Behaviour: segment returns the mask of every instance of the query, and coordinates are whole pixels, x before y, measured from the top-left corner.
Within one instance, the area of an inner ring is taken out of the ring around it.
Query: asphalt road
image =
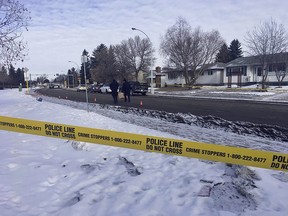
[[[199,116],[204,116],[211,115],[223,118],[224,119],[232,121],[242,121],[260,124],[275,125],[288,128],[288,106],[284,104],[271,103],[267,102],[230,100],[194,98],[182,98],[152,95],[143,96],[141,95],[131,96],[131,103],[126,103],[123,99],[119,99],[118,106],[131,107],[164,111],[174,113],[190,113]],[[85,92],[76,92],[75,90],[59,89],[40,89],[39,92],[44,95],[76,101],[86,102]],[[88,95],[89,103],[93,103],[114,105],[111,94],[106,94],[92,93]]]

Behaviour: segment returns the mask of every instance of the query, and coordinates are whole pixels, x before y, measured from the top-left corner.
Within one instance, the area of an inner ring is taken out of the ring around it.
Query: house
[[[146,77],[145,77],[147,73],[141,70],[138,72],[138,75],[137,80],[141,83],[145,83],[146,81]],[[131,81],[136,81],[136,76],[135,78],[136,74],[134,73],[132,73],[132,77]]]
[[[254,83],[260,83],[262,80],[263,63],[264,61],[263,56],[250,56],[248,57],[241,57],[229,62],[226,64],[217,62],[212,64],[206,65],[206,68],[198,78],[195,84],[198,85],[219,85],[236,84],[239,86],[246,85]],[[277,53],[279,54],[267,55],[265,57],[265,64],[268,71],[268,75],[266,81],[267,83],[276,85],[278,82],[275,71],[286,71],[287,76],[283,80],[283,84],[288,84],[288,53]],[[169,85],[181,85],[185,84],[185,80],[183,75],[183,71],[178,69],[164,68],[163,67],[162,74],[165,74],[165,82]]]
[[[263,67],[264,61],[267,66],[264,70],[268,70],[268,75],[266,81],[271,84],[278,83],[275,71],[276,69],[279,70],[287,71],[288,57],[288,53],[280,53],[276,54],[263,56],[257,56],[241,57],[234,60],[230,62],[225,65],[225,72],[224,83],[228,83],[230,78],[231,83],[241,83],[243,84],[258,83],[262,81],[262,77]],[[288,81],[288,77],[284,77],[283,83]]]
[[[196,81],[196,85],[224,85],[224,71],[225,65],[226,64],[217,62],[212,64],[207,65],[207,70],[206,68]]]
[[[223,63],[214,63],[206,66],[206,68],[201,75],[200,75],[195,84],[198,85],[224,85],[224,72],[225,64]],[[182,85],[186,84],[184,76],[182,71],[178,69],[164,68],[163,67],[162,74],[165,74],[165,83],[168,85]]]
[[[165,83],[165,85],[183,85],[185,84],[185,80],[183,75],[183,71],[182,71],[178,69],[167,68],[163,68],[162,70],[161,68],[161,73],[163,74],[163,78]]]

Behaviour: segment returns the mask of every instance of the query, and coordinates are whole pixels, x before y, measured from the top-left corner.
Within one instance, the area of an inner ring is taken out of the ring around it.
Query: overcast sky
[[[214,29],[218,30],[228,45],[234,39],[238,39],[245,50],[243,38],[246,32],[262,21],[273,17],[278,23],[282,23],[288,31],[287,21],[288,17],[287,9],[288,5],[287,0],[179,0],[75,0],[26,0],[21,2],[30,10],[32,16],[32,20],[29,27],[29,31],[24,33],[24,38],[28,42],[29,52],[28,58],[22,63],[18,63],[15,67],[27,67],[30,74],[48,74],[53,75],[59,73],[67,73],[68,69],[77,65],[68,61],[72,61],[80,65],[82,52],[85,48],[90,54],[99,44],[103,43],[107,46],[117,44],[124,40],[137,35],[144,37],[146,36],[140,32],[131,30],[131,27],[135,27],[145,32],[150,38],[155,48],[157,61],[155,66],[159,66],[163,67],[163,59],[159,56],[159,52],[160,37],[164,35],[167,29],[176,22],[177,17],[181,16],[187,20],[192,27],[200,26],[205,32]]]

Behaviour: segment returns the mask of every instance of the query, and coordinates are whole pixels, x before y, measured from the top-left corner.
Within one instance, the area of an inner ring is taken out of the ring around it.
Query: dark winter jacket
[[[114,93],[118,91],[118,89],[119,85],[117,81],[115,80],[114,79],[110,85],[110,88],[113,94]]]
[[[129,83],[129,81],[128,83],[125,79],[124,82],[122,86],[122,92],[126,94],[129,94],[131,89],[131,87]]]

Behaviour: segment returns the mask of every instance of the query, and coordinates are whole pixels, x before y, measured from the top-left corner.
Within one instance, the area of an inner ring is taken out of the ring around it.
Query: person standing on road
[[[113,80],[111,84],[110,83],[110,88],[111,90],[114,103],[115,104],[119,103],[118,102],[118,89],[119,85],[117,81],[114,79]]]
[[[122,87],[122,91],[124,94],[124,101],[127,102],[127,98],[129,103],[130,101],[130,93],[131,87],[129,83],[126,79],[122,80],[124,81]]]

